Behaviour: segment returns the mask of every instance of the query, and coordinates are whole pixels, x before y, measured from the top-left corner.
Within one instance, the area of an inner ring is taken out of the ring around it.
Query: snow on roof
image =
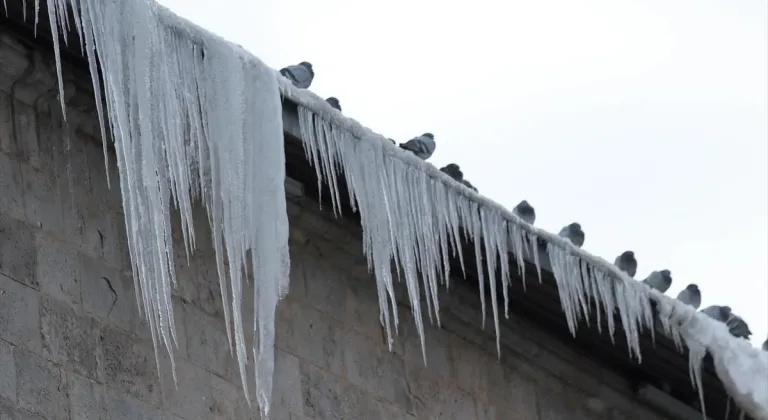
[[[222,294],[230,347],[233,339],[247,397],[246,356],[241,308],[244,273],[238,270],[250,255],[255,272],[254,291],[259,310],[253,321],[260,333],[259,347],[253,349],[257,362],[257,399],[263,415],[269,412],[274,364],[274,312],[278,300],[286,295],[289,281],[288,234],[283,182],[285,175],[281,94],[298,104],[303,145],[319,176],[331,186],[334,208],[339,209],[338,177],[345,176],[351,201],[361,216],[364,250],[377,282],[382,320],[391,338],[392,326],[397,327],[391,260],[403,271],[418,330],[424,346],[420,293],[424,288],[428,316],[439,321],[437,286],[448,279],[450,248],[460,249],[460,230],[473,239],[479,268],[485,261],[490,288],[496,296],[496,268],[500,268],[506,314],[510,251],[520,264],[527,253],[537,260],[536,243],[544,239],[566,317],[573,334],[579,319],[591,313],[590,301],[608,314],[619,313],[632,356],[641,361],[639,333],[652,328],[656,314],[668,335],[688,345],[692,380],[701,392],[700,364],[707,351],[713,356],[716,372],[735,401],[755,419],[768,419],[768,354],[730,335],[726,326],[630,278],[607,261],[573,246],[568,240],[528,224],[498,204],[458,184],[432,166],[390,144],[388,140],[338,112],[312,92],[297,89],[245,50],[179,17],[155,3],[142,0],[49,0],[47,9],[53,32],[64,31],[73,20],[89,61],[98,105],[105,96],[106,118],[100,108],[99,118],[114,136],[137,298],[148,317],[154,343],[162,342],[172,359],[175,336],[170,289],[176,279],[170,251],[168,211],[172,200],[179,204],[186,249],[194,250],[191,203],[200,197],[209,213],[222,291],[232,289],[231,302]],[[499,308],[495,298],[492,303],[498,343]],[[57,73],[61,75],[59,46],[56,41]],[[484,285],[483,270],[478,269],[481,289]],[[610,333],[613,338],[613,317],[608,316]],[[97,60],[104,78],[98,79]],[[229,270],[225,272],[225,247]]]

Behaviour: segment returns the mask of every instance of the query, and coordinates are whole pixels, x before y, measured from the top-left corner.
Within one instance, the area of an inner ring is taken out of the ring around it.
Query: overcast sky
[[[242,46],[275,68],[310,60],[317,74],[311,90],[323,96],[338,96],[346,114],[384,135],[402,141],[427,131],[435,134],[438,147],[431,160],[436,166],[456,161],[481,193],[510,208],[525,198],[537,209],[537,225],[555,232],[569,222],[580,221],[586,232],[586,250],[610,260],[628,248],[635,251],[639,264],[638,279],[653,270],[670,269],[675,280],[668,294],[674,296],[691,281],[700,284],[704,305],[729,305],[750,324],[756,346],[768,337],[768,3],[764,0],[580,0],[498,1],[393,0],[378,2],[347,0],[159,0],[175,12]]]

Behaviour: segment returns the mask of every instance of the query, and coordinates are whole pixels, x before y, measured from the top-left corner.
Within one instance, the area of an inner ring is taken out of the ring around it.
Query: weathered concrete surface
[[[158,375],[149,331],[138,312],[130,270],[119,191],[108,189],[97,124],[86,100],[88,80],[68,80],[69,126],[64,130],[57,113],[53,69],[47,59],[0,32],[0,419],[257,419],[244,401],[234,360],[228,350],[215,267],[204,223],[198,223],[198,249],[189,266],[177,237],[179,287],[173,293],[179,343],[177,355],[178,388],[173,384],[168,363],[163,357]],[[356,228],[327,216],[312,202],[290,202],[289,209],[291,225],[292,281],[290,296],[278,308],[274,419],[585,419],[659,419],[635,401],[623,380],[537,329],[514,318],[503,330],[503,359],[497,362],[492,331],[481,332],[476,292],[457,286],[441,296],[443,329],[427,326],[427,368],[405,299],[400,299],[400,332],[390,354],[380,325],[374,282],[366,269]],[[118,181],[114,160],[108,169],[113,183]],[[253,305],[248,293],[246,307]]]

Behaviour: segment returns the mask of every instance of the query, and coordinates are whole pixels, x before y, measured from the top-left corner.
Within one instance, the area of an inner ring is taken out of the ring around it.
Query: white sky
[[[316,74],[312,90],[320,95],[339,97],[344,113],[388,137],[403,141],[426,131],[434,133],[439,146],[431,160],[437,166],[456,161],[479,191],[510,209],[524,197],[537,208],[537,225],[555,232],[569,222],[580,221],[587,235],[585,249],[610,260],[626,249],[634,250],[639,262],[638,279],[655,269],[671,269],[674,282],[668,294],[674,296],[691,281],[700,284],[704,305],[728,304],[749,323],[756,346],[768,337],[768,3],[764,0],[584,0],[577,2],[566,0],[475,0],[469,3],[438,0],[393,0],[378,2],[347,0],[159,0],[175,12],[242,46],[276,69],[303,61],[312,61]]]

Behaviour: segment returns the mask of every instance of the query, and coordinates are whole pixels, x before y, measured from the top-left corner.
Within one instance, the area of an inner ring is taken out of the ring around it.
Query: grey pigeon
[[[461,182],[470,189],[476,192],[478,192],[478,189],[474,186],[468,181],[465,179],[464,178]]]
[[[577,247],[581,248],[583,246],[585,239],[585,234],[580,224],[575,222],[562,228],[558,235],[569,240]]]
[[[701,304],[701,292],[696,284],[690,284],[678,294],[677,299],[683,303],[691,306],[695,309],[699,308]]]
[[[766,340],[762,345],[762,350],[768,352],[768,339],[766,339]]]
[[[730,334],[738,338],[749,339],[752,334],[746,322],[740,317],[732,313],[726,321]]]
[[[522,200],[520,203],[513,208],[513,212],[524,221],[532,226],[534,224],[536,217],[535,210],[526,200]]]
[[[440,167],[440,171],[446,174],[456,181],[461,183],[463,180],[463,173],[458,165],[454,163],[451,163],[441,168]]]
[[[699,311],[720,322],[726,323],[731,315],[731,308],[727,306],[721,306],[713,305]]]
[[[305,61],[300,63],[297,65],[291,65],[280,70],[280,74],[288,79],[298,88],[306,89],[309,88],[314,78],[314,71],[311,63]]]
[[[339,100],[335,97],[330,97],[326,99],[326,102],[332,107],[337,110],[341,112],[342,111]]]
[[[655,289],[664,294],[670,287],[672,282],[671,272],[668,270],[662,270],[660,271],[653,271],[643,282],[653,289]]]
[[[636,273],[638,264],[633,251],[625,251],[615,259],[614,265],[622,271],[629,275],[630,277],[634,277]]]
[[[436,145],[433,133],[425,133],[420,136],[414,138],[403,144],[400,144],[400,148],[410,151],[422,160],[427,160],[435,152]]]

